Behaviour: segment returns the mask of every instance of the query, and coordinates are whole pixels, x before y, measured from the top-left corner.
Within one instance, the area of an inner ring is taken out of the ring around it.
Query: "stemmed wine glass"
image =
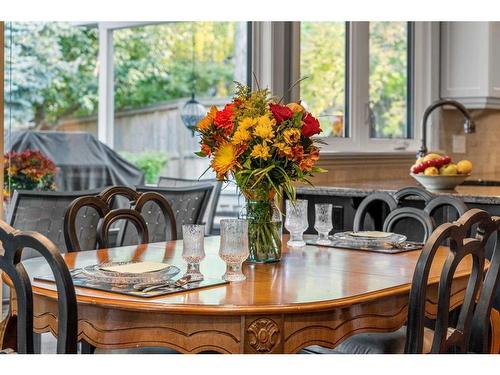
[[[319,237],[316,244],[323,245],[330,245],[329,232],[333,229],[332,216],[332,204],[315,204],[315,221],[314,228],[319,233]]]
[[[241,264],[249,257],[248,236],[248,224],[247,220],[237,219],[222,219],[220,222],[220,230],[221,240],[220,244],[219,255],[224,262],[226,262],[226,271],[222,278],[227,281],[242,281],[246,279],[246,277],[242,272]]]
[[[183,246],[182,257],[187,263],[187,270],[185,275],[191,275],[190,281],[201,281],[204,277],[199,268],[200,262],[205,258],[204,243],[205,225],[190,224],[182,225],[183,241]]]
[[[303,239],[303,233],[308,227],[308,219],[307,214],[308,200],[296,200],[294,201],[286,200],[286,214],[285,225],[286,229],[290,232],[290,239],[287,243],[288,246],[294,247],[298,247],[305,246],[305,242]]]

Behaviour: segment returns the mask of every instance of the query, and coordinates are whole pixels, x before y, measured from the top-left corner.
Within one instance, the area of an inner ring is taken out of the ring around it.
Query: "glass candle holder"
[[[199,281],[204,279],[203,275],[200,271],[200,262],[205,258],[204,243],[205,225],[190,224],[182,225],[183,241],[183,246],[182,257],[187,263],[187,270],[185,275],[191,275],[191,281]]]
[[[226,271],[222,278],[227,281],[233,282],[246,280],[246,278],[242,271],[241,265],[249,257],[248,236],[248,223],[246,220],[238,219],[222,219],[220,222],[220,230],[221,240],[220,244],[219,255],[224,262],[226,262]]]
[[[314,229],[318,232],[319,236],[316,244],[323,245],[330,245],[329,232],[333,229],[332,216],[332,210],[333,208],[332,204],[315,204],[315,220]]]
[[[286,212],[285,227],[290,233],[290,239],[287,243],[288,246],[294,247],[298,247],[305,246],[305,242],[303,239],[303,233],[308,227],[308,219],[307,215],[308,201],[306,200],[297,200],[294,202],[286,199]]]

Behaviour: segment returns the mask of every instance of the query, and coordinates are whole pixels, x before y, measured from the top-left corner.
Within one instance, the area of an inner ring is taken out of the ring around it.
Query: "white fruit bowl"
[[[417,174],[409,173],[414,179],[428,190],[454,190],[456,186],[457,186],[464,182],[470,175],[444,175],[428,176],[421,174]]]

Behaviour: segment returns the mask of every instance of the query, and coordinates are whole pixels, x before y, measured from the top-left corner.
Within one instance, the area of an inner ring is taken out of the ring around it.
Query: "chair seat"
[[[355,335],[345,340],[334,349],[329,349],[319,346],[310,346],[303,349],[315,354],[403,354],[404,352],[406,337],[406,325],[397,331],[384,333],[364,333]],[[430,353],[434,334],[434,330],[424,327],[423,353]],[[449,328],[448,336],[454,331]]]

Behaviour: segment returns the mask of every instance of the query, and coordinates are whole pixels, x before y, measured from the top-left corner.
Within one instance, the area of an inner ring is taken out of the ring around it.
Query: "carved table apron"
[[[209,350],[224,353],[294,353],[309,345],[320,345],[332,348],[351,335],[363,332],[384,332],[397,330],[405,323],[410,284],[419,251],[393,255],[308,246],[300,249],[283,249],[283,258],[280,263],[261,265],[246,264],[243,269],[248,279],[243,282],[148,299],[82,288],[77,288],[79,324],[79,338],[99,348],[112,349],[151,346],[165,346],[184,353],[195,353]],[[159,260],[178,265],[184,265],[181,257],[182,241],[65,254],[65,259],[70,269],[113,259]],[[34,323],[36,332],[52,332],[55,336],[57,327],[57,295],[52,284],[34,281],[35,315]],[[206,238],[207,256],[200,269],[206,276],[215,277],[223,275],[225,264],[217,257],[218,237]],[[430,318],[435,317],[437,281],[438,272],[444,261],[446,249],[442,248],[431,272],[426,313]],[[471,263],[464,260],[457,271],[451,299],[453,308],[461,304]],[[48,270],[39,259],[24,262],[30,277]],[[8,326],[15,315],[15,297],[12,307],[4,326]]]

